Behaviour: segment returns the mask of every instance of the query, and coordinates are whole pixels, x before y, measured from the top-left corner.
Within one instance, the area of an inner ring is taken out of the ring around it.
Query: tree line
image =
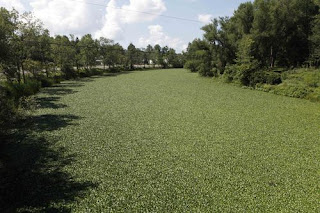
[[[280,81],[279,76],[274,71],[280,67],[287,69],[297,67],[319,67],[320,63],[320,17],[319,12],[320,4],[320,0],[256,0],[252,2],[242,3],[231,17],[222,17],[214,19],[211,23],[202,27],[204,34],[202,39],[196,39],[188,45],[186,56],[186,62],[185,67],[194,72],[198,72],[203,76],[221,76],[230,82],[237,82],[247,86],[253,86],[258,83],[268,83],[272,84]]]
[[[93,39],[92,35],[88,34],[78,38],[73,35],[68,36],[64,35],[57,35],[52,37],[47,29],[45,29],[41,21],[34,17],[32,13],[25,13],[21,15],[15,10],[9,11],[4,8],[0,8],[0,71],[7,77],[11,79],[17,79],[18,82],[26,82],[26,74],[34,76],[44,73],[48,78],[52,71],[59,69],[68,78],[74,75],[81,69],[90,69],[101,63],[104,68],[113,68],[134,69],[136,64],[144,66],[152,64],[160,66],[164,68],[173,67],[182,67],[183,65],[181,54],[177,54],[174,49],[157,45],[153,46],[149,45],[145,48],[137,48],[131,43],[126,50],[120,44],[106,38]]]

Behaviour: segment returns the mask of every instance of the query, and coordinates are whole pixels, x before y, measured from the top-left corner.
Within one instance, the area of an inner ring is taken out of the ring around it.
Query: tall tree
[[[146,51],[145,49],[147,56],[149,65],[150,63],[153,64],[155,67],[156,60],[153,47],[149,44],[146,48]]]
[[[79,43],[80,49],[80,53],[82,61],[85,66],[86,69],[89,69],[96,64],[96,62],[99,50],[98,45],[98,41],[96,41],[92,38],[91,34],[86,34],[80,39]]]
[[[59,36],[56,36],[53,43],[52,44],[52,56],[54,60],[54,62],[61,70],[65,75],[68,78],[72,78],[74,74],[73,71],[73,63],[75,55],[75,50],[72,45],[68,37],[67,36],[63,36],[57,35]]]
[[[115,53],[111,51],[113,51],[112,48],[112,46],[114,43],[112,40],[102,37],[99,40],[99,54],[102,60],[104,68],[104,70],[106,69],[106,65],[110,65],[109,66],[112,64],[110,58],[111,55]]]
[[[153,63],[160,65],[164,64],[163,63],[164,58],[163,60],[162,50],[161,46],[158,44],[156,44],[153,49],[153,51],[155,62]]]
[[[0,10],[0,72],[3,72],[8,78],[17,76],[20,83],[20,73],[18,72],[18,68],[20,65],[19,61],[16,61],[17,57],[18,51],[21,45],[18,45],[18,41],[15,32],[17,29],[17,23],[18,15],[17,11],[9,11],[1,7]]]
[[[130,43],[127,49],[127,58],[129,66],[129,69],[132,70],[134,69],[134,65],[137,61],[137,50],[135,46],[131,43]]]

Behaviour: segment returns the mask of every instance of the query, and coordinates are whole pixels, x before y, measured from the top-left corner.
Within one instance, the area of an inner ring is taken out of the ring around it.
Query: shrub
[[[263,82],[263,72],[259,70],[259,65],[258,61],[254,60],[249,62],[237,65],[236,64],[237,70],[237,77],[241,84],[247,86],[254,86],[258,83]]]
[[[15,119],[17,112],[14,102],[13,98],[10,98],[8,89],[5,87],[1,85],[0,86],[0,133],[4,130],[4,126],[5,127]]]
[[[211,70],[209,65],[205,63],[201,63],[198,67],[198,71],[201,76],[208,77],[213,77],[213,72]]]
[[[84,69],[80,70],[79,75],[80,78],[89,77],[95,75],[101,75],[103,74],[103,70],[95,68],[91,69]]]
[[[63,80],[62,76],[54,76],[53,79],[54,84],[59,84],[62,80],[63,82]]]
[[[90,77],[90,73],[88,72],[86,71],[88,70],[81,70],[79,73],[79,77],[81,78]]]
[[[320,101],[320,88],[316,88],[315,90],[314,88],[314,91],[306,96],[306,99],[308,99],[312,101]]]
[[[263,71],[256,70],[255,72],[252,72],[250,77],[249,78],[249,85],[252,86],[256,86],[258,84],[262,83],[266,83],[266,73]]]
[[[192,72],[197,72],[199,71],[199,67],[200,63],[198,60],[189,60],[191,61],[187,61],[184,66],[185,68],[190,70]]]
[[[236,74],[236,65],[227,65],[225,68],[224,72],[223,77],[225,81],[225,82],[230,83],[233,81],[234,81]]]
[[[110,67],[109,70],[109,72],[113,73],[117,73],[122,71],[123,68],[119,67]]]
[[[30,110],[32,111],[36,109],[37,108],[37,104],[36,100],[34,96],[27,96],[25,97],[21,97],[18,102],[18,110],[22,109],[26,110]]]
[[[55,79],[42,77],[43,78],[38,79],[41,83],[41,87],[50,87],[55,83]]]
[[[94,68],[89,70],[91,76],[95,75],[99,75],[103,74],[103,71],[100,69]]]
[[[311,87],[315,87],[313,88],[319,87],[320,83],[320,72],[318,71],[314,72],[305,72],[304,76],[304,80],[307,85]]]
[[[291,97],[300,98],[305,98],[314,91],[308,87],[304,85],[294,84],[296,85],[291,85],[284,83],[275,87],[274,92],[276,94],[283,95]]]
[[[220,73],[218,69],[215,67],[211,69],[212,75],[215,77],[219,77]]]
[[[265,72],[265,83],[272,85],[282,84],[280,83],[282,83],[281,74],[273,72]]]
[[[20,83],[20,84],[16,82],[7,82],[6,84],[7,90],[13,98],[17,101],[22,97],[30,96],[35,94],[40,90],[41,86],[41,82],[38,81],[34,79],[29,79],[24,83]]]
[[[64,75],[65,79],[69,80],[70,79],[76,78],[77,77],[77,73],[75,71],[72,67],[68,65],[65,65],[61,67],[61,70]]]

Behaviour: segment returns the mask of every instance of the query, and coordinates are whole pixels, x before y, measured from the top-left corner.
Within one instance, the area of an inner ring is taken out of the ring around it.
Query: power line
[[[200,23],[203,24],[203,22],[193,19],[184,18],[175,16],[164,15],[152,13],[150,12],[134,10],[126,9],[119,7],[114,7],[107,5],[95,3],[83,1],[75,0],[70,0],[68,1],[80,2],[78,3],[83,3],[96,6],[105,7],[121,10],[127,11],[130,12],[140,13],[142,14],[153,15],[162,17],[166,18],[179,20],[183,21],[187,21],[196,23]]]

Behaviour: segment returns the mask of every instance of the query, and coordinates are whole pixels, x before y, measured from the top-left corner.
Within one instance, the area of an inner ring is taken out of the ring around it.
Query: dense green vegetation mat
[[[19,161],[11,167],[22,165],[13,179],[1,188],[7,188],[6,205],[10,211],[41,211],[108,212],[263,212],[318,212],[320,208],[320,159],[320,104],[308,101],[239,88],[231,85],[216,82],[181,69],[177,70],[142,71],[116,74],[100,77],[94,77],[79,81],[67,81],[55,87],[43,89],[38,96],[39,110],[33,115],[32,120],[18,131],[11,134],[17,137],[7,151]]]

